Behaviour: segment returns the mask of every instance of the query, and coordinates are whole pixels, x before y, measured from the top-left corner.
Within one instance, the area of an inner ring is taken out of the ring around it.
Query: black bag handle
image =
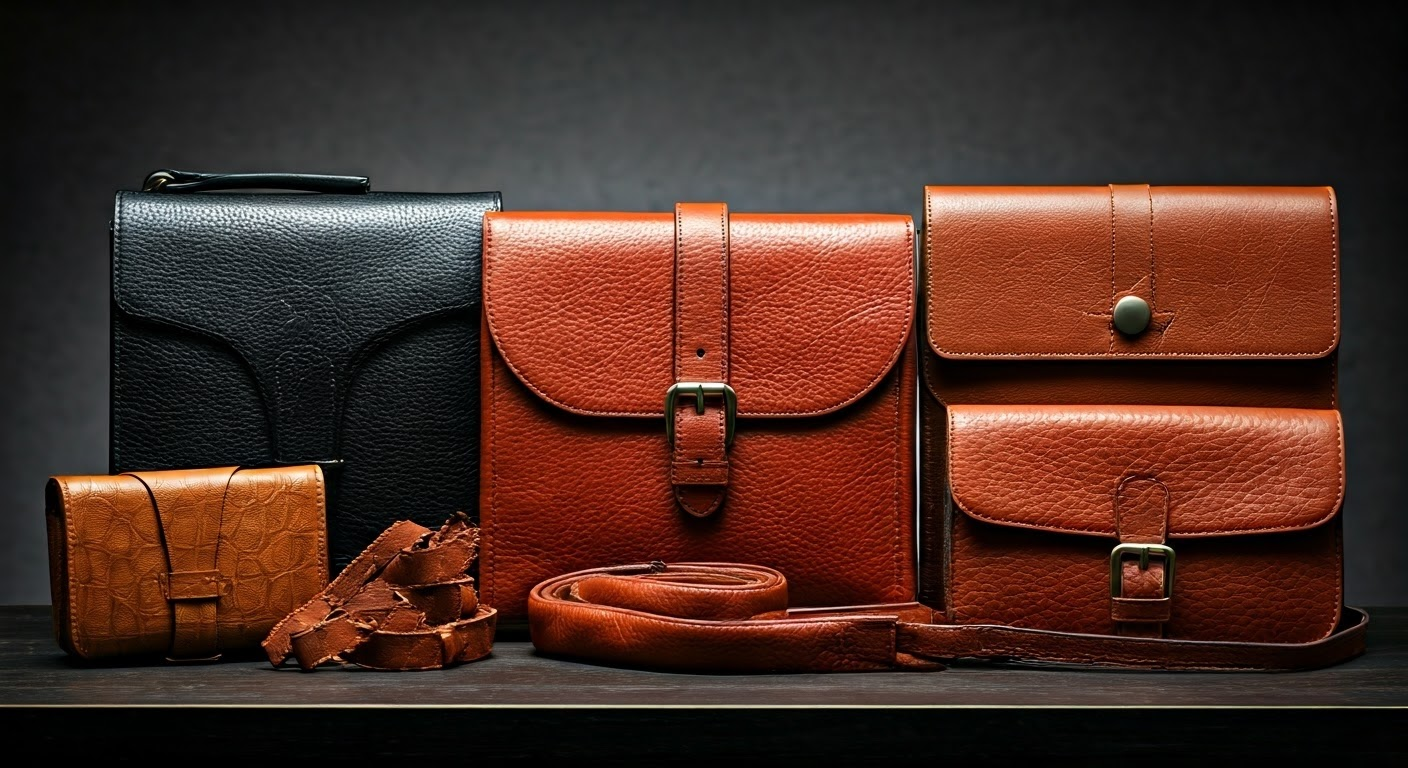
[[[146,177],[142,187],[143,192],[194,192],[239,189],[272,189],[340,194],[364,194],[370,191],[369,177],[287,173],[236,173],[218,174],[162,169],[153,172]]]

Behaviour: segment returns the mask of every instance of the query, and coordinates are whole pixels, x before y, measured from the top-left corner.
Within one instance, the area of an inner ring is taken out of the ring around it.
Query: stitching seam
[[[1150,281],[1150,302],[1151,310],[1157,309],[1157,283],[1156,262],[1154,246],[1154,215],[1151,186],[1145,185],[1146,194],[1149,205],[1149,259]]]
[[[1107,185],[1110,202],[1110,259],[1111,289],[1109,303],[1111,310],[1111,316],[1113,319],[1113,307],[1117,293],[1116,276],[1116,214],[1113,185]],[[1107,353],[1113,353],[1115,348],[1115,330],[1112,322],[1109,328],[1109,339]]]
[[[481,526],[485,529],[482,556],[488,563],[489,577],[483,587],[488,594],[484,601],[493,606],[496,587],[495,529],[497,494],[497,451],[494,447],[497,435],[496,423],[497,399],[494,394],[497,387],[495,371],[497,354],[491,348],[487,363],[489,382],[488,392],[481,393],[481,399],[487,397],[489,401],[489,451],[490,475],[488,492],[489,502],[486,509],[481,511]],[[484,223],[485,245],[483,257],[483,277],[487,294],[489,275],[490,254],[493,248],[492,217],[486,216]]]
[[[326,523],[317,526],[319,554],[319,559],[318,563],[321,582],[325,584],[328,582],[328,557],[326,539]],[[316,510],[320,521],[326,521],[326,493],[324,485],[323,472],[321,467],[314,465],[314,477],[317,490],[317,497],[315,501]]]
[[[1340,332],[1340,317],[1339,298],[1340,290],[1338,274],[1339,250],[1336,203],[1333,192],[1330,188],[1326,188],[1329,216],[1331,251],[1330,255],[1331,263],[1333,330],[1331,342],[1325,353],[1333,349],[1338,340]]]
[[[681,312],[682,298],[685,294],[683,287],[684,270],[681,269],[681,253],[683,246],[682,229],[683,217],[680,203],[675,204],[675,255],[673,267],[674,281],[673,311],[674,317],[674,342],[675,352],[673,364],[675,381],[680,381],[682,372],[680,349],[683,338],[683,330],[681,320]]]
[[[71,509],[71,499],[69,486],[66,480],[60,480],[59,484],[63,513],[61,517],[63,524],[68,551],[66,577],[69,586],[68,593],[69,634],[74,647],[82,656],[87,657],[88,653],[78,629],[77,615],[78,611],[73,608],[77,593],[73,566],[76,541],[72,523],[67,514]]]
[[[720,242],[721,288],[720,298],[721,302],[721,315],[720,332],[721,336],[720,357],[721,380],[725,382],[729,381],[730,359],[729,337],[730,285],[729,238],[726,206],[720,205],[720,224],[721,238]]]
[[[902,577],[903,538],[901,525],[905,514],[901,491],[904,484],[903,469],[903,459],[905,452],[902,429],[903,410],[901,406],[902,377],[894,386],[894,396],[895,416],[893,434],[896,446],[895,450],[896,456],[893,466],[894,486],[893,494],[896,514],[894,518],[893,537],[893,550],[894,577],[890,590],[891,595],[898,599],[905,589]],[[905,366],[899,365],[901,372]]]
[[[1336,597],[1332,605],[1327,629],[1324,634],[1325,638],[1330,636],[1338,625],[1342,614],[1344,581],[1343,572],[1343,534],[1342,529],[1335,532],[1335,551],[1337,571],[1336,590]]]
[[[1329,399],[1331,408],[1337,410],[1338,408],[1337,388],[1338,378],[1338,362],[1337,357],[1331,361],[1329,383]]]
[[[113,371],[110,385],[116,406],[112,410],[112,419],[110,439],[113,466],[111,470],[121,468],[121,442],[115,438],[120,434],[123,408],[121,364],[118,344],[110,342],[111,348]],[[122,221],[126,193],[118,192],[113,229],[113,281],[109,288],[112,293],[109,312],[117,303],[116,293],[121,285]]]

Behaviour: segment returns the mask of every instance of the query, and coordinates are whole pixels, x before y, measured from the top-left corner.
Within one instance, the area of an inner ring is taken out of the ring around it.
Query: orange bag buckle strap
[[[1131,474],[1120,480],[1114,495],[1115,518],[1120,542],[1111,552],[1111,615],[1117,634],[1125,636],[1161,637],[1172,614],[1176,553],[1168,544],[1169,493],[1167,487],[1155,477]]]
[[[328,661],[341,661],[375,669],[398,670],[437,669],[481,658],[490,654],[497,612],[479,604],[471,576],[466,575],[478,554],[479,532],[462,513],[455,515],[436,532],[405,520],[392,525],[349,565],[323,592],[277,624],[262,644],[271,662],[278,668],[292,655],[302,669],[311,670]]]
[[[1297,670],[1328,666],[1363,653],[1368,615],[1348,606],[1336,631],[1322,640],[1301,644],[1216,642],[1066,633],[993,625],[944,624],[932,610],[916,604],[787,609],[786,580],[780,572],[761,566],[725,563],[655,563],[580,571],[544,581],[533,589],[528,602],[533,645],[545,653],[614,664],[683,672],[805,672],[943,669],[943,662],[964,659],[1075,664],[1173,670]]]
[[[737,407],[736,395],[729,384],[729,223],[727,207],[721,203],[681,203],[676,205],[674,383],[666,392],[664,409],[666,436],[671,448],[670,478],[679,506],[694,517],[706,517],[723,505],[729,480],[728,448],[734,437]]]
[[[1092,317],[1102,318],[1110,324],[1110,350],[1138,348],[1150,343],[1155,344],[1172,321],[1174,312],[1160,308],[1158,301],[1158,275],[1153,237],[1154,204],[1149,184],[1109,185],[1110,206],[1111,294],[1109,308],[1104,312],[1092,313]]]

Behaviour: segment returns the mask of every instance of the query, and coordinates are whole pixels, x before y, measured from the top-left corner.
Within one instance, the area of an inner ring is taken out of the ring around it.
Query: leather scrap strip
[[[695,672],[808,672],[942,669],[945,661],[963,659],[1065,663],[1170,670],[1298,670],[1328,666],[1362,654],[1369,616],[1359,609],[1346,607],[1341,625],[1327,638],[1304,644],[1217,642],[1065,633],[994,625],[943,624],[937,614],[914,604],[787,610],[785,576],[769,567],[727,563],[687,563],[666,565],[659,562],[579,571],[540,582],[529,595],[531,640],[540,651],[594,661],[655,669]]]
[[[278,668],[292,655],[303,670],[311,670],[328,661],[343,661],[374,669],[395,670],[437,669],[483,658],[491,652],[497,612],[479,604],[468,570],[478,555],[479,531],[459,512],[435,532],[409,521],[398,521],[379,536],[323,592],[278,623],[262,644],[272,664]]]
[[[278,622],[261,644],[272,663],[278,667],[292,652],[291,636],[313,626],[325,618],[338,606],[348,601],[369,581],[375,578],[400,551],[412,545],[430,530],[410,521],[399,521],[390,526],[361,553],[319,594]]]

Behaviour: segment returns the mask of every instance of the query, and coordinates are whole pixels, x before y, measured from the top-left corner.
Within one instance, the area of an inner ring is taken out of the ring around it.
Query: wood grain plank
[[[322,706],[326,705],[580,707],[730,707],[734,706],[881,707],[1364,707],[1408,705],[1408,609],[1374,609],[1367,655],[1334,668],[1300,673],[1167,673],[979,664],[959,666],[937,673],[794,674],[790,675],[684,675],[605,667],[541,657],[524,641],[499,642],[490,659],[439,672],[387,673],[355,668],[324,668],[309,674],[290,669],[275,670],[260,659],[194,666],[146,665],[87,667],[71,663],[51,640],[47,607],[0,607],[0,705],[173,705]]]

